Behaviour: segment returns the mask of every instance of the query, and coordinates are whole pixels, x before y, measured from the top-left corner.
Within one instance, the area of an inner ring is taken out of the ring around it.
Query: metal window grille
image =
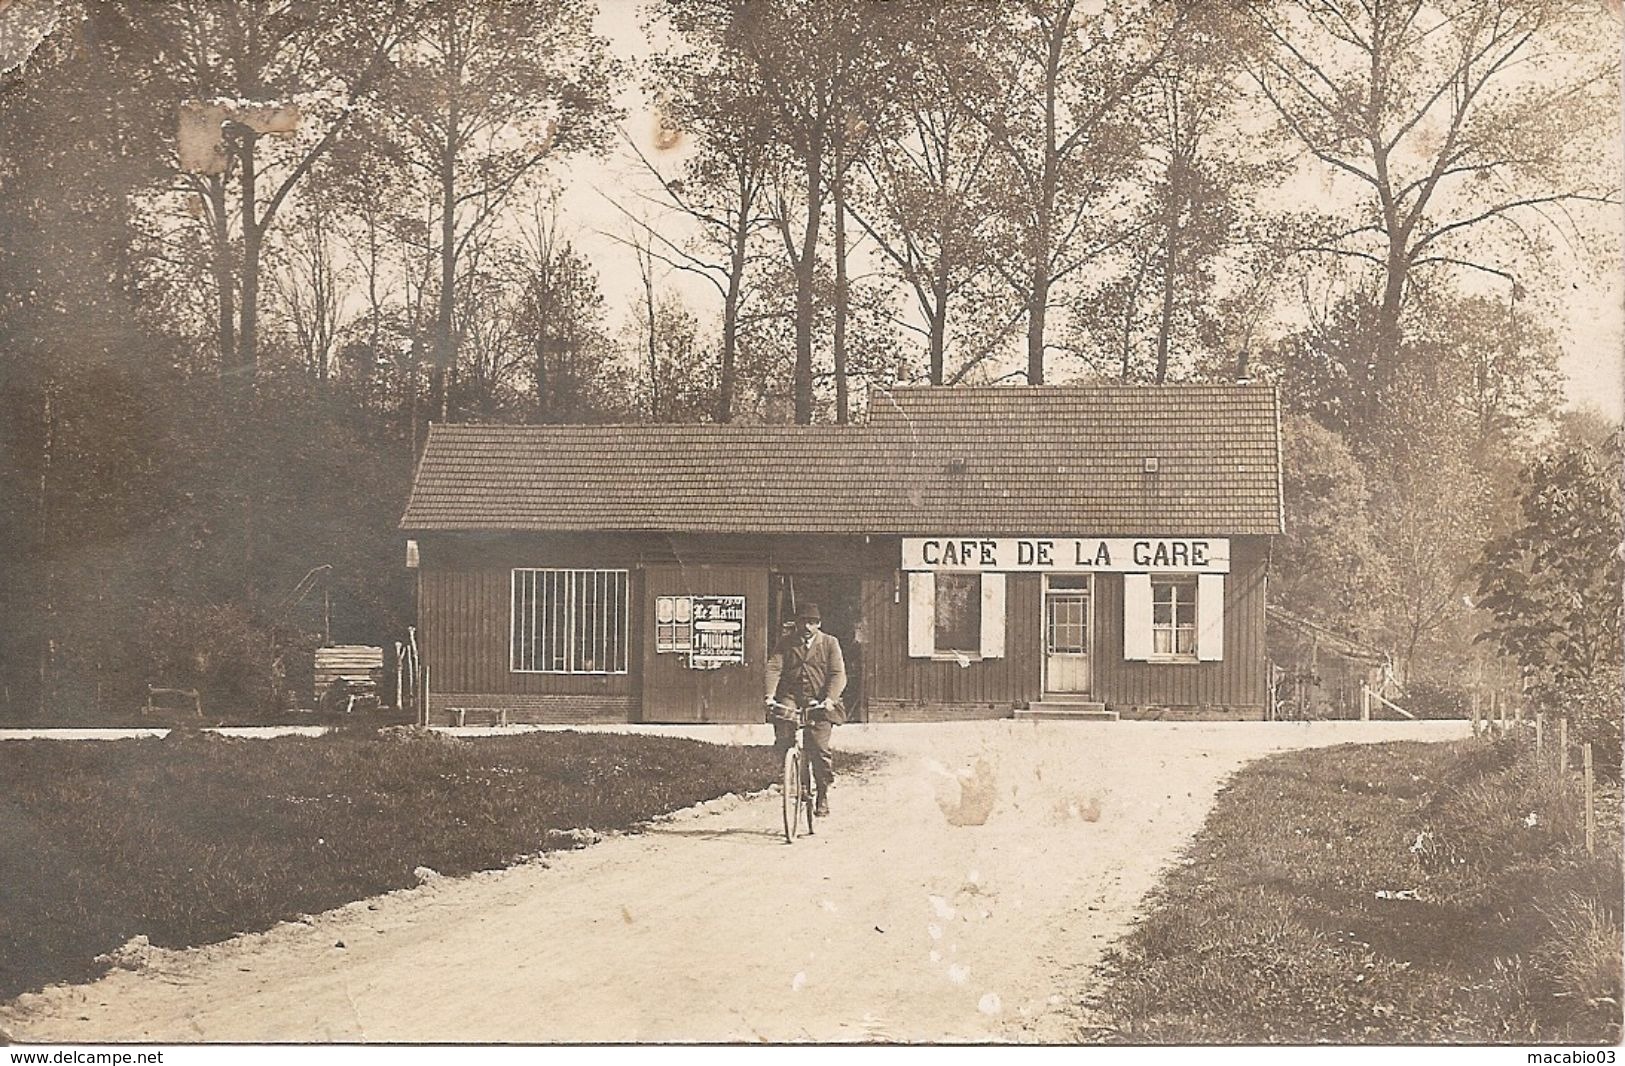
[[[1154,654],[1187,656],[1195,654],[1196,614],[1196,582],[1190,578],[1154,578],[1152,580],[1152,649]]]
[[[514,569],[512,573],[510,670],[517,672],[584,674],[623,674],[627,672],[629,612],[628,607],[629,571],[623,570]]]

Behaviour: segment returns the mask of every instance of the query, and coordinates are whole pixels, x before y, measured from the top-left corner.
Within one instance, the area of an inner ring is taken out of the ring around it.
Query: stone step
[[[1042,700],[1031,702],[1026,709],[1017,709],[1014,713],[1015,719],[1036,720],[1119,721],[1119,712],[1107,710],[1103,702]]]

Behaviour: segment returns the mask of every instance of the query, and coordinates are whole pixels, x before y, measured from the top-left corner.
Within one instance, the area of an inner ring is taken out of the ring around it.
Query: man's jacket
[[[839,724],[846,720],[839,701],[847,682],[843,655],[838,639],[819,630],[812,634],[810,642],[806,644],[793,631],[780,639],[768,661],[766,680],[767,695],[780,701],[795,700],[803,701],[826,700],[830,705],[824,719]]]

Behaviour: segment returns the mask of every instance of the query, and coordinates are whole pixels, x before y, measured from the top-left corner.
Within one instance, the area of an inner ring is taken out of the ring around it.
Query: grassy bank
[[[1088,1005],[1101,1023],[1097,1038],[1130,1043],[1227,1043],[1616,1042],[1620,1036],[1621,900],[1620,839],[1617,815],[1606,819],[1597,856],[1584,852],[1579,779],[1552,773],[1514,740],[1342,747],[1277,756],[1244,769],[1223,792],[1204,829],[1155,897],[1150,915],[1108,960],[1106,991]],[[1617,790],[1598,802],[1610,814],[1617,810]]]
[[[559,832],[578,827],[623,831],[654,815],[717,796],[763,788],[776,778],[776,763],[767,747],[725,747],[666,737],[548,732],[464,742],[444,738],[384,739],[372,733],[266,740],[229,740],[192,732],[161,740],[101,742],[9,741],[0,746],[0,999],[56,981],[85,979],[102,970],[93,959],[141,933],[157,946],[178,947],[206,943],[414,883],[416,866],[451,875],[503,866],[522,856],[572,843]]]

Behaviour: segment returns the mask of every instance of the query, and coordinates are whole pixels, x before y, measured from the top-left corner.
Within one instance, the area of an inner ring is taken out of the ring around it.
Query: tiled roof
[[[1278,414],[1274,392],[1266,386],[1178,386],[910,387],[872,395],[868,422],[847,427],[763,425],[437,425],[432,428],[402,524],[407,531],[480,530],[949,535],[1241,535],[1281,533]]]

